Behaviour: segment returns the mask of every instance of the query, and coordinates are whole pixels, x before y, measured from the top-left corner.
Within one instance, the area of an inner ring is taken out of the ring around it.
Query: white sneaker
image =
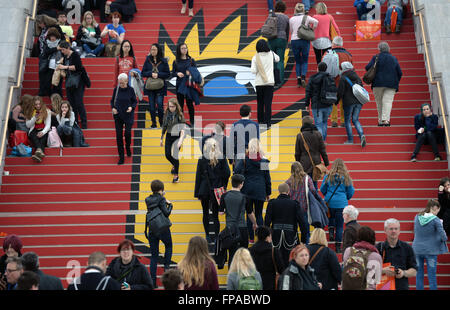
[[[181,12],[179,13],[184,14],[186,13],[186,3],[182,4]]]

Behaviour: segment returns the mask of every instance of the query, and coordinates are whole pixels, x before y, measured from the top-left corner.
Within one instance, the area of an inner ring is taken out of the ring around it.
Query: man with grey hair
[[[343,210],[342,214],[346,227],[343,233],[343,245],[342,252],[344,253],[346,248],[353,246],[357,239],[357,232],[361,225],[357,222],[357,218],[359,214],[358,209],[352,205],[347,205]]]
[[[384,263],[390,263],[392,267],[385,267],[382,269],[382,273],[392,277],[395,276],[395,284],[396,290],[409,290],[409,285],[408,278],[416,276],[417,270],[417,265],[414,250],[408,243],[399,240],[400,230],[400,222],[394,218],[389,218],[384,223],[384,228],[386,235],[386,240],[377,244],[376,247],[382,257]]]
[[[341,66],[343,62],[348,62],[352,63],[352,54],[343,47],[344,43],[342,36],[337,36],[333,38],[332,47],[324,56],[322,60],[327,64],[327,71],[335,80],[335,84],[339,86],[340,75],[342,71],[342,66]],[[338,108],[340,112],[340,123],[343,128],[344,124],[344,113],[342,100],[339,100],[338,104],[333,106],[331,116],[332,127],[338,127]],[[335,74],[331,74],[330,71],[336,72]],[[333,70],[330,69],[333,68]]]
[[[35,273],[40,277],[39,286],[39,290],[64,290],[61,280],[57,277],[45,274],[39,269],[39,259],[37,254],[33,252],[28,252],[23,254],[22,259],[23,266],[25,271],[30,271]]]
[[[7,281],[6,290],[14,290],[17,288],[18,284],[17,284],[19,279],[23,272],[22,258],[20,257],[9,257],[6,261],[6,268],[5,272]]]
[[[390,115],[395,94],[399,88],[399,84],[402,76],[402,72],[397,58],[390,53],[390,48],[388,42],[380,42],[378,45],[379,54],[373,56],[370,62],[366,65],[365,69],[367,71],[374,66],[375,62],[377,63],[375,77],[372,82],[371,85],[376,103],[378,115],[378,126],[390,126]]]

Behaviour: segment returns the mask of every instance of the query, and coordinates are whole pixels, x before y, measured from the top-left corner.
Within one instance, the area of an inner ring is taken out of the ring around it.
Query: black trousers
[[[73,111],[75,115],[75,121],[78,122],[78,117],[80,118],[82,126],[83,127],[87,126],[87,117],[85,107],[83,101],[84,94],[85,88],[84,84],[81,82],[79,88],[66,89],[66,92],[68,100],[73,109]]]
[[[274,86],[256,86],[257,102],[257,119],[259,124],[266,124],[269,128],[271,124],[272,106],[273,94],[274,90]]]
[[[54,71],[53,69],[48,69],[47,71],[38,73],[39,81],[39,96],[50,96],[54,93],[57,93],[62,96],[62,78],[58,86],[54,86],[52,83],[52,79]]]
[[[174,174],[178,175],[179,167],[179,161],[178,156],[179,150],[176,145],[177,142],[180,137],[178,136],[173,136],[167,132],[165,142],[165,155],[167,160],[174,166],[175,170],[174,169]],[[172,149],[173,151],[173,156],[172,153]]]
[[[414,152],[413,151],[414,155],[418,154],[422,146],[427,140],[430,145],[431,143],[432,150],[435,156],[439,156],[439,152],[438,148],[437,139],[435,132],[429,131],[423,133],[418,135]]]
[[[213,224],[213,231],[215,235],[214,238],[217,238],[218,235],[220,230],[220,224],[218,214],[218,206],[217,202],[215,198],[211,196],[202,196],[201,199],[201,203],[203,211],[203,225],[205,230],[206,236],[210,237],[210,219],[212,220]],[[210,216],[209,212],[210,208],[212,212]]]
[[[124,159],[124,145],[123,140],[125,136],[125,139],[126,149],[130,149],[131,145],[131,132],[133,123],[129,123],[125,122],[116,114],[114,116],[116,135],[116,140],[118,151],[118,152],[120,159]],[[123,131],[124,125],[125,127],[125,131]]]
[[[191,125],[195,124],[194,123],[194,119],[195,113],[194,104],[192,100],[185,97],[183,94],[177,93],[177,100],[183,112],[184,110],[184,102],[186,99],[186,104],[188,108],[189,113],[189,117]]]
[[[29,134],[29,138],[31,142],[32,146],[33,146],[37,149],[40,148],[44,153],[45,148],[47,145],[47,143],[48,133],[44,135],[40,138],[36,135],[39,131],[35,129],[33,129]]]
[[[314,50],[315,55],[317,64],[318,64],[321,62],[323,55],[331,48],[323,49],[319,49],[313,48]]]
[[[228,267],[230,267],[235,253],[238,249],[242,247],[244,248],[248,248],[248,237],[249,239],[248,233],[248,229],[245,227],[239,227],[240,235],[240,240],[239,244],[234,247],[231,248],[227,251],[229,252],[228,257]]]

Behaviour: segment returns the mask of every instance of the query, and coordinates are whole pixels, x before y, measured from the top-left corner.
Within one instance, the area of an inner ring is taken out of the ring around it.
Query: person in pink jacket
[[[317,64],[319,64],[323,56],[327,50],[331,48],[332,44],[332,39],[330,35],[330,24],[332,24],[340,37],[340,32],[338,27],[334,19],[331,15],[327,13],[327,8],[326,3],[320,2],[315,5],[317,14],[312,17],[318,21],[318,25],[315,29],[315,39],[312,43],[314,50],[316,58]]]

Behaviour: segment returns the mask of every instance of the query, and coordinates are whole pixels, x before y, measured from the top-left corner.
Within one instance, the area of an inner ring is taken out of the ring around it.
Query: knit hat
[[[352,64],[353,63],[351,63],[347,61],[346,62],[342,62],[341,65],[342,71],[345,72],[343,71],[353,70],[354,68]]]

